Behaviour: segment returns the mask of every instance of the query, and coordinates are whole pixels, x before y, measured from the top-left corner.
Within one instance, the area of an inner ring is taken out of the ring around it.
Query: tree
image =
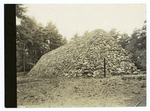
[[[24,51],[21,49],[23,48],[21,44],[22,44],[19,36],[19,26],[16,26],[16,32],[17,30],[16,35],[16,46],[17,50],[16,54],[17,58],[17,70],[20,70],[22,68],[19,66],[23,66],[24,63],[22,63],[23,57],[24,53],[23,55]],[[21,19],[25,18],[24,17],[24,13],[26,12],[26,8],[22,6],[24,5],[21,4],[16,4],[16,18]]]
[[[58,30],[55,25],[51,22],[50,21],[44,29],[43,32],[44,32],[43,36],[44,38],[44,42],[47,46],[48,51],[54,50],[55,49],[61,46],[62,45],[61,40],[62,42],[62,36],[63,35],[59,34]]]
[[[29,41],[27,45],[29,49],[30,59],[31,59],[30,62],[32,62],[34,64],[38,61],[43,54],[42,49],[42,45],[44,44],[43,41],[43,30],[42,32],[43,28],[43,27],[36,25],[36,27],[34,31],[33,29],[32,38],[32,42],[30,43]]]
[[[25,72],[26,63],[29,61],[26,59],[26,56],[28,56],[30,49],[31,48],[33,44],[33,40],[32,36],[36,28],[36,23],[35,19],[31,19],[31,18],[26,16],[26,18],[25,16],[22,20],[21,18],[21,24],[16,26],[16,32],[17,30],[16,35],[17,50],[18,56],[19,56],[19,55],[23,57],[17,57],[18,58],[17,60],[20,58],[22,58],[22,64],[20,65],[23,65],[23,71]]]
[[[21,18],[25,17],[24,12],[25,14],[27,10],[25,9],[27,8],[22,5],[24,4],[16,4],[16,16],[17,18]]]
[[[63,37],[61,41],[62,45],[64,45],[68,43],[68,41],[66,37]]]
[[[83,36],[88,36],[89,32],[87,30],[85,31]]]
[[[146,22],[145,20],[143,27],[139,29],[135,29],[133,33],[134,34],[132,34],[130,39],[128,39],[128,44],[125,49],[126,49],[132,59],[136,66],[142,70],[146,70]]]
[[[71,39],[73,42],[74,40],[76,44],[77,42],[77,38],[78,40],[79,36],[78,32],[76,32]]]
[[[119,34],[120,36],[119,31],[118,33],[116,28],[112,28],[109,32],[109,35],[116,39],[118,39]]]
[[[125,49],[125,48],[128,44],[129,37],[127,33],[123,33],[125,34],[120,34],[120,36],[118,38],[118,43],[122,45],[121,46]]]

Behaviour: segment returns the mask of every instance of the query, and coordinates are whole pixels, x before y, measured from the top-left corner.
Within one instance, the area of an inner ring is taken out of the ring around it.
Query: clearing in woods
[[[27,108],[36,107],[129,107],[142,106],[146,106],[146,75],[125,75],[121,76],[113,76],[109,78],[88,78],[90,77],[85,78],[81,77],[71,78],[64,77],[44,78],[45,77],[38,78],[34,77],[22,76],[17,77],[17,101],[18,107],[29,107]]]

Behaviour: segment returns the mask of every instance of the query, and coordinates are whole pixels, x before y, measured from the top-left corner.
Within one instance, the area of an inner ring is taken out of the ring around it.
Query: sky
[[[26,5],[28,10],[26,14],[36,19],[38,23],[42,23],[44,27],[50,21],[54,23],[58,29],[60,34],[64,36],[69,40],[76,33],[80,34],[78,35],[83,35],[85,31],[92,31],[96,29],[102,29],[106,31],[108,31],[113,28],[115,28],[122,33],[126,33],[130,35],[132,34],[134,29],[136,28],[140,28],[144,25],[143,24],[146,19],[146,4],[30,4]]]

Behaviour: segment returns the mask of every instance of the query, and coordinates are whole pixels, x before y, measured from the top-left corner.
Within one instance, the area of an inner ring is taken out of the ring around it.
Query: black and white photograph
[[[118,4],[97,4],[15,4],[16,12],[16,78],[17,108],[76,108],[109,107],[147,107],[147,61],[146,57],[147,51],[146,43],[147,35],[147,18],[146,3]]]

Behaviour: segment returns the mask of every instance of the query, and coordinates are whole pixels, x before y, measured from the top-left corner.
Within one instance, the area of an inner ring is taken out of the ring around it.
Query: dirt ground
[[[125,75],[127,76],[113,76],[109,78],[62,78],[56,77],[58,78],[41,78],[43,77],[37,78],[28,78],[28,76],[21,76],[17,77],[17,104],[18,108],[21,107],[31,108],[40,107],[137,107],[142,106],[142,107],[146,106],[146,75],[129,75],[131,76]]]

